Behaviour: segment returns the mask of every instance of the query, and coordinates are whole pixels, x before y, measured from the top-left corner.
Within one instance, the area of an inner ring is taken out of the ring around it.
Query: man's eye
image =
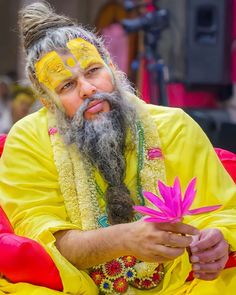
[[[65,91],[72,88],[73,86],[74,88],[75,82],[73,81],[69,81],[71,82],[68,82],[61,87],[61,91]]]
[[[87,75],[92,74],[99,70],[101,68],[99,67],[96,67],[92,68],[87,71]]]

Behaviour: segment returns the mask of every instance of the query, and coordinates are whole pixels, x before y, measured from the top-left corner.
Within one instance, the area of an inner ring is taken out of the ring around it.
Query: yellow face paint
[[[98,51],[94,45],[85,40],[81,38],[77,38],[72,40],[67,43],[68,53],[61,56],[55,51],[50,52],[43,56],[35,65],[36,74],[38,81],[44,85],[49,89],[54,92],[57,87],[64,81],[69,78],[73,76],[72,69],[77,65],[79,65],[80,69],[84,70],[93,64],[105,64]]]
[[[71,50],[70,51],[77,60],[79,62],[80,66],[83,70],[87,68],[91,65],[94,64],[105,64],[98,51],[94,45],[85,40],[81,38],[71,40],[67,43],[67,47]]]
[[[55,91],[56,87],[58,87],[62,81],[72,76],[72,73],[68,70],[66,69],[64,64],[60,56],[54,51],[52,51],[42,57],[35,65],[36,75],[40,83],[41,83],[46,86],[46,87],[52,91]]]
[[[70,67],[74,67],[76,64],[76,60],[74,58],[70,57],[66,60],[66,65]]]

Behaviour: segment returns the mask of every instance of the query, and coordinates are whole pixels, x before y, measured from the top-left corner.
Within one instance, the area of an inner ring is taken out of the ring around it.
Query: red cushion
[[[40,244],[33,240],[15,235],[12,227],[3,209],[0,206],[0,274],[1,274],[14,283],[19,282],[25,282],[46,287],[57,290],[62,291],[63,287],[60,275],[53,261],[49,255]]]
[[[1,255],[0,264],[0,272],[8,279],[14,283],[19,282],[25,282],[46,287],[57,290],[62,291],[63,289],[62,282],[58,271],[52,259],[40,244],[34,241],[27,238],[21,237],[11,233],[0,233],[0,251]]]
[[[0,234],[3,233],[12,233],[14,232],[12,227],[5,213],[1,207],[0,208]]]
[[[9,280],[14,283],[21,282],[25,282],[46,287],[60,291],[62,291],[63,287],[59,272],[56,267],[53,261],[49,255],[40,244],[30,239],[15,235],[12,227],[3,209],[0,206],[0,273]],[[0,158],[2,153],[7,136],[4,134],[0,134]]]
[[[6,134],[0,134],[0,157],[1,157],[3,150],[4,146],[7,136]]]
[[[231,176],[235,183],[236,183],[236,154],[233,153],[226,150],[221,149],[219,148],[215,148],[215,150],[223,165],[228,172]]]

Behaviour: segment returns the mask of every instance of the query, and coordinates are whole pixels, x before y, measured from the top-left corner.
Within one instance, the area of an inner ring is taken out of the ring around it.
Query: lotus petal
[[[166,205],[168,204],[169,208],[172,208],[173,210],[173,206],[172,193],[171,187],[165,185],[163,182],[159,181],[158,182],[158,188],[160,193],[164,200]]]
[[[196,178],[193,178],[188,185],[186,190],[185,193],[182,205],[182,214],[185,214],[188,209],[189,209],[192,204],[193,203],[196,192],[195,188],[196,182]]]
[[[160,210],[164,213],[168,215],[170,214],[171,216],[172,212],[171,209],[167,207],[159,197],[154,194],[150,192],[145,192],[143,193],[146,198]]]
[[[147,217],[144,220],[144,221],[149,222],[165,223],[168,222],[172,223],[176,223],[181,221],[181,218],[176,218],[166,217],[160,218],[162,217],[157,218],[153,218]]]
[[[193,215],[202,213],[209,212],[219,209],[222,206],[220,205],[216,205],[214,206],[210,206],[202,207],[190,210],[187,211],[188,216],[189,215]]]
[[[143,214],[144,214],[154,217],[162,217],[163,215],[164,214],[153,209],[149,208],[145,206],[133,206],[134,209],[139,212]]]
[[[182,210],[182,196],[181,191],[179,178],[177,176],[175,179],[173,188],[171,188],[173,201],[175,216],[177,217],[181,216]]]

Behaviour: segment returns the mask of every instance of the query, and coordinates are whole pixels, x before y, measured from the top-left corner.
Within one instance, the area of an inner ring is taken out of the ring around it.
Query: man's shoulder
[[[184,122],[189,121],[189,117],[182,109],[173,107],[158,106],[156,105],[146,104],[145,106],[146,112],[148,112],[149,119],[150,119],[157,124],[159,128],[163,127],[167,125],[168,126],[174,123],[175,125],[180,124]]]
[[[33,147],[35,145],[43,147],[49,141],[48,128],[47,114],[47,110],[43,108],[38,111],[27,116],[15,123],[11,129],[8,135],[6,143],[7,144],[14,146],[14,143],[19,146],[28,145]]]
[[[189,115],[185,113],[182,109],[178,108],[149,105],[145,105],[146,112],[146,124],[153,127],[151,132],[158,132],[161,143],[164,148],[171,146],[174,139],[178,144],[185,142],[186,139],[191,137],[191,133],[195,133],[199,134],[200,130],[198,126]]]

